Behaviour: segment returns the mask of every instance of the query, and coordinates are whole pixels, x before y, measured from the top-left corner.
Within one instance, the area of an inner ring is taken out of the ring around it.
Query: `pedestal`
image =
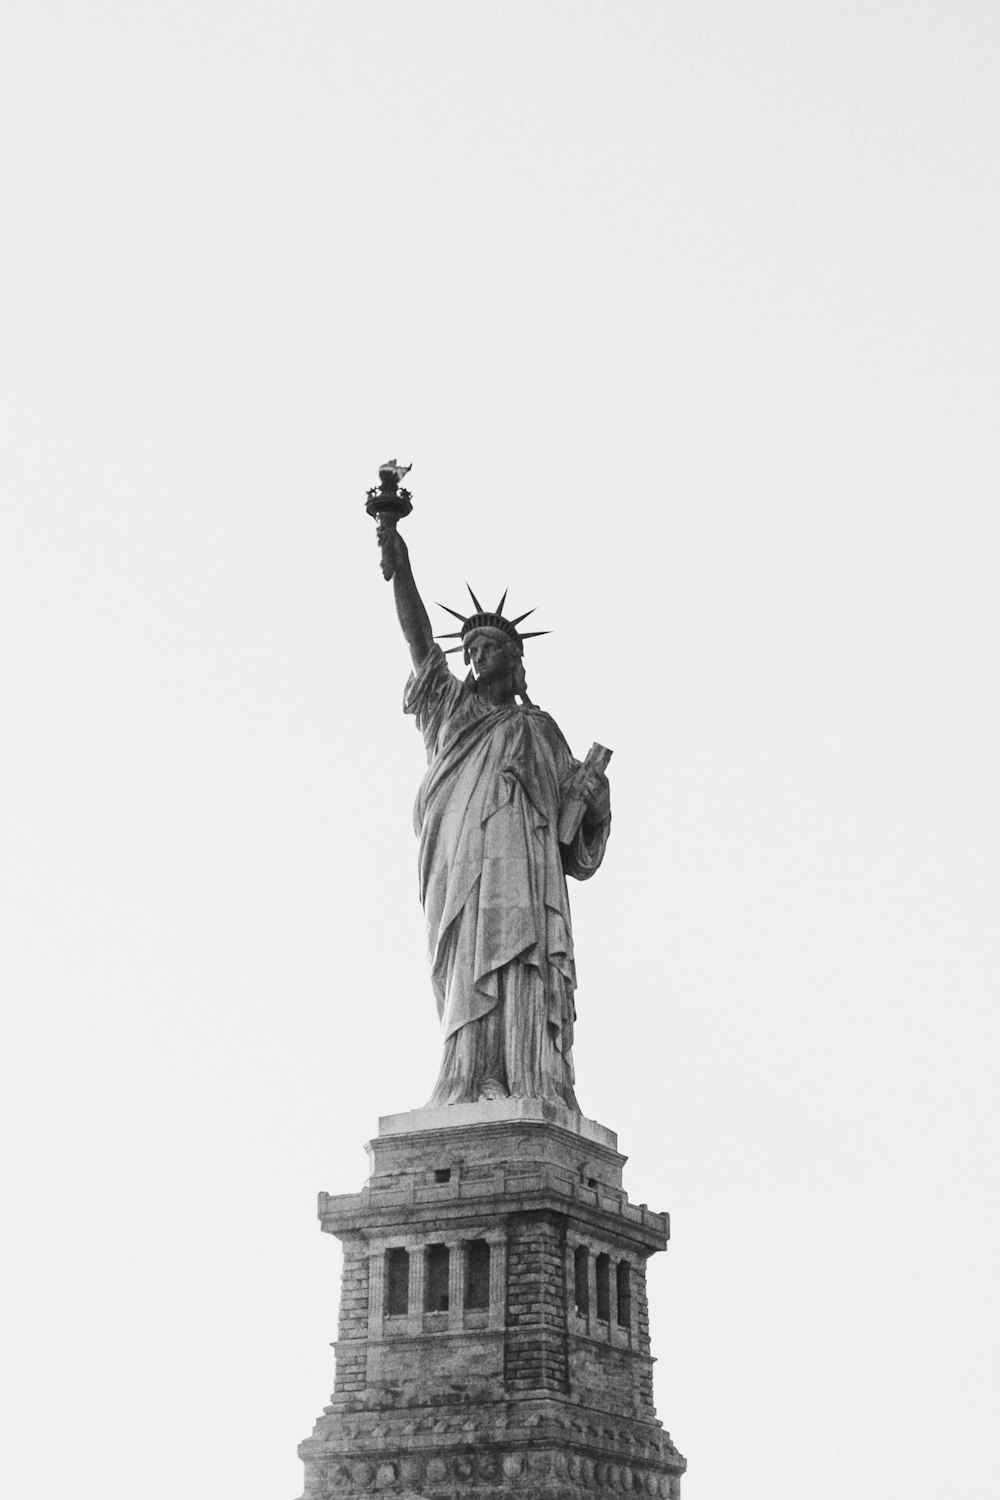
[[[685,1463],[654,1413],[645,1273],[647,1258],[668,1245],[669,1217],[630,1203],[622,1187],[623,1161],[613,1132],[559,1106],[538,1100],[505,1100],[383,1117],[378,1137],[368,1145],[372,1174],[360,1194],[319,1197],[320,1227],[343,1241],[344,1263],[334,1394],[311,1434],[298,1448],[306,1469],[304,1500],[356,1500],[376,1494],[498,1500],[508,1496],[626,1494],[677,1500]]]

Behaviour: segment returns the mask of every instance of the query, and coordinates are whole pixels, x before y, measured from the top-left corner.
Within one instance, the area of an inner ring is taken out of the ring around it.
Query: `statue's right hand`
[[[381,519],[377,529],[377,538],[381,552],[381,571],[386,581],[391,580],[398,566],[406,566],[408,562],[408,553],[405,543],[399,534],[393,522]]]

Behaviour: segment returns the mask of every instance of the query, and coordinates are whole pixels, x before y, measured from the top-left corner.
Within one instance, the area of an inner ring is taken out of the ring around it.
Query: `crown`
[[[502,614],[507,594],[506,590],[495,610],[491,612],[484,609],[469,585],[466,584],[476,612],[467,617],[447,606],[438,606],[462,622],[460,630],[441,634],[435,639],[458,639],[461,644],[447,649],[445,654],[451,654],[463,649],[465,637],[472,631],[479,628],[493,628],[500,631],[516,643],[520,650],[523,640],[550,633],[545,631],[519,632],[516,627],[535,610],[530,610],[512,620],[507,620]]]

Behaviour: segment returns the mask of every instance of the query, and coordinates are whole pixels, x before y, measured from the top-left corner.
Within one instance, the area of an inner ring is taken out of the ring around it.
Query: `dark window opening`
[[[451,1179],[451,1168],[441,1168],[434,1171],[434,1177],[435,1183],[448,1183]]]
[[[630,1269],[628,1261],[619,1261],[617,1268],[616,1276],[617,1282],[617,1321],[620,1326],[626,1328],[631,1327],[631,1302]]]
[[[592,1189],[596,1189],[597,1185],[597,1179],[591,1177],[587,1177],[587,1183],[588,1187]]]
[[[406,1314],[408,1310],[409,1266],[409,1253],[403,1248],[392,1248],[386,1252],[386,1289],[385,1310],[388,1316],[396,1316]]]
[[[490,1247],[487,1241],[481,1239],[468,1242],[466,1246],[466,1272],[465,1307],[470,1310],[485,1309],[489,1306],[490,1260]]]
[[[585,1317],[589,1314],[589,1254],[586,1246],[577,1246],[574,1255],[574,1291],[575,1309],[578,1316]]]
[[[597,1303],[596,1314],[599,1321],[610,1322],[610,1260],[608,1254],[602,1254],[597,1257],[596,1264],[596,1299]]]
[[[448,1311],[449,1302],[449,1248],[442,1244],[432,1244],[426,1248],[425,1271],[424,1310],[428,1312]]]

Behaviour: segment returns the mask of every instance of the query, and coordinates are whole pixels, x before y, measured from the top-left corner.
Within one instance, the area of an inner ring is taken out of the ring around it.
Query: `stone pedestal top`
[[[617,1134],[598,1123],[555,1102],[539,1099],[510,1098],[420,1109],[379,1117],[379,1137],[489,1125],[514,1124],[518,1122],[547,1123],[557,1126],[595,1144],[617,1151]]]

